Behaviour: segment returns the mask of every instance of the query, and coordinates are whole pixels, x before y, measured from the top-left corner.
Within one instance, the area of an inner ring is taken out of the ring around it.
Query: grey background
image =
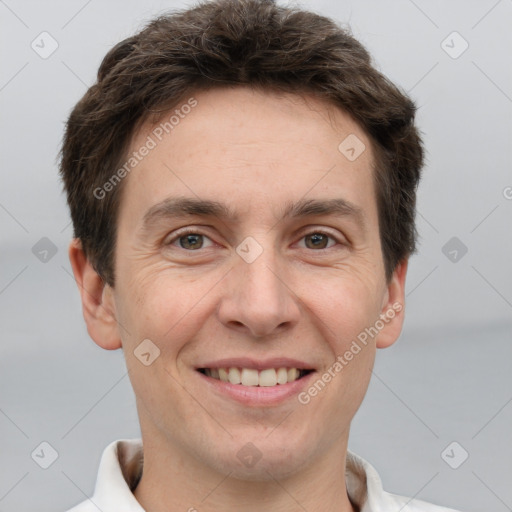
[[[351,26],[354,34],[370,49],[379,68],[419,102],[418,120],[429,154],[418,198],[419,253],[411,259],[407,283],[407,319],[401,338],[393,347],[378,352],[374,379],[353,424],[349,447],[370,461],[379,471],[386,490],[469,511],[512,511],[512,287],[510,222],[512,206],[511,140],[512,131],[511,0],[435,1],[407,0],[369,1],[308,0],[300,4]],[[95,345],[86,332],[78,293],[66,253],[72,233],[68,211],[57,175],[56,159],[67,114],[94,79],[100,60],[112,45],[135,31],[153,16],[168,9],[192,5],[184,1],[0,0],[0,110],[1,177],[0,200],[0,309],[2,333],[0,367],[0,512],[51,511],[64,510],[92,495],[100,454],[111,440],[140,435],[134,400],[121,351],[106,352]],[[43,60],[30,46],[42,31],[48,31],[60,46],[49,58]],[[41,469],[30,455],[45,440],[60,455],[48,469]],[[453,236],[468,248],[454,263],[441,250]],[[41,262],[32,249],[44,236],[51,240],[57,252]],[[461,446],[450,452],[452,465],[467,451],[470,458],[453,470],[440,455],[453,440]],[[458,58],[450,57],[464,47],[453,31],[457,31],[470,45]]]

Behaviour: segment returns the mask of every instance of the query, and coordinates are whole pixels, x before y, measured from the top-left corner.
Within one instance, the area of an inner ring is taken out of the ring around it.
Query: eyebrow
[[[154,225],[173,218],[191,216],[216,217],[222,220],[233,221],[240,216],[226,204],[216,201],[196,198],[174,197],[169,197],[149,208],[144,215],[142,223],[141,232],[145,233],[150,231]],[[323,215],[352,218],[363,231],[367,230],[366,217],[362,208],[342,198],[333,199],[311,199],[307,200],[302,199],[297,202],[287,202],[279,220],[284,220],[288,218],[302,218]]]

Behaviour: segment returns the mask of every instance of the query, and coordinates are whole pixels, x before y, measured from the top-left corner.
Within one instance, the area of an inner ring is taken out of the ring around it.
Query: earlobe
[[[75,238],[70,243],[68,253],[73,272],[81,297],[83,314],[89,335],[97,345],[107,350],[113,350],[121,348],[122,344],[119,334],[114,301],[111,288],[105,283],[92,266],[84,254],[80,240]]]
[[[376,343],[377,348],[386,348],[392,345],[399,337],[403,326],[405,309],[405,285],[408,263],[408,259],[405,259],[396,266],[391,279],[387,287],[385,298],[381,312],[381,318],[384,325],[377,336]]]

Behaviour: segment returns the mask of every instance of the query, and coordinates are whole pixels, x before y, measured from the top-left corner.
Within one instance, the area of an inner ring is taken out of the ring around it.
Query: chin
[[[260,438],[253,442],[249,441],[238,443],[233,443],[237,446],[228,452],[214,454],[212,460],[214,469],[222,473],[229,472],[231,478],[247,481],[260,482],[266,482],[283,479],[291,476],[304,468],[311,459],[311,454],[304,443],[291,443],[286,446],[282,444],[278,447],[264,438]]]

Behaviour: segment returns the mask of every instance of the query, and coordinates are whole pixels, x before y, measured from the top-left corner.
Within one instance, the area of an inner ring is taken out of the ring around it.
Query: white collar
[[[133,494],[135,488],[141,475],[143,463],[143,447],[141,438],[117,440],[109,444],[104,450],[100,464],[94,493],[92,497],[67,512],[85,512],[101,510],[105,512],[145,512]],[[346,484],[348,494],[353,503],[357,504],[361,512],[386,512],[397,510],[404,512],[458,512],[453,509],[435,506],[419,500],[414,500],[388,493],[383,490],[380,478],[375,469],[365,460],[352,452],[348,451],[346,463]]]

